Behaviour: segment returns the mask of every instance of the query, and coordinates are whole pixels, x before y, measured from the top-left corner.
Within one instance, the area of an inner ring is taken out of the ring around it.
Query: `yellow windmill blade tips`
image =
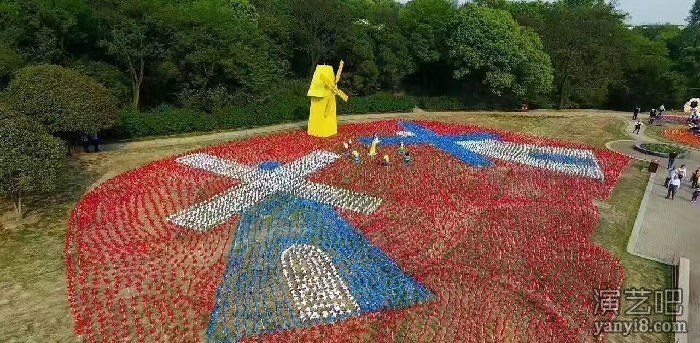
[[[340,77],[341,77],[344,65],[344,61],[341,60],[339,66],[335,79],[335,84],[338,85],[336,84],[340,81]]]
[[[347,102],[349,98],[348,95],[341,90],[336,87],[335,86],[334,92],[335,90],[335,94],[339,96],[343,101]]]

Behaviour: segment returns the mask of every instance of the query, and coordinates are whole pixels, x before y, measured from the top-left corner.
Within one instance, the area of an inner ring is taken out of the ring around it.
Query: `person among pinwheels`
[[[310,114],[308,128],[308,135],[323,138],[337,135],[336,96],[338,96],[344,101],[348,102],[348,96],[341,90],[337,86],[341,76],[344,63],[342,60],[337,72],[334,76],[333,67],[328,65],[318,65],[314,73],[310,87],[307,94],[311,99]]]

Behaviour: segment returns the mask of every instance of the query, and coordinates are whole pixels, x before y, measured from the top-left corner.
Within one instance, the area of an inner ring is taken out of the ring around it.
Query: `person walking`
[[[638,120],[638,117],[641,110],[637,105],[634,110],[633,116],[633,120]]]
[[[664,185],[664,187],[668,188],[671,180],[676,177],[677,173],[677,170],[674,168],[670,169],[669,169],[667,177],[665,180]]]
[[[667,169],[670,169],[674,167],[675,165],[675,161],[678,156],[678,154],[675,150],[670,152],[669,155],[669,159]]]
[[[668,193],[665,199],[669,199],[674,200],[679,187],[680,187],[681,182],[680,178],[676,175],[670,182],[668,189]]]
[[[638,135],[639,135],[641,129],[643,124],[642,124],[641,120],[637,120],[637,121],[634,126],[634,131],[632,132]]]
[[[692,196],[691,203],[693,203],[697,202],[698,197],[700,197],[700,187],[695,187],[693,190]]]
[[[659,109],[659,116],[663,115],[663,114],[666,110],[665,106],[666,105],[662,104]]]
[[[678,177],[681,181],[686,177],[687,173],[687,169],[685,165],[681,165],[680,169],[679,167],[678,170]]]
[[[691,188],[696,188],[699,186],[700,176],[700,168],[699,168],[695,170],[695,171],[691,176]]]
[[[84,152],[87,153],[89,152],[89,148],[90,144],[89,137],[87,134],[88,133],[82,133],[81,136],[81,140]]]
[[[96,153],[100,151],[99,146],[99,138],[97,134],[98,133],[96,133],[91,136],[90,140],[94,148],[94,152]]]

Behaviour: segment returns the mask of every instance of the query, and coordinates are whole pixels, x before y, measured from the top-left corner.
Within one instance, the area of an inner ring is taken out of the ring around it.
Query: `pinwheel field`
[[[220,143],[196,151],[197,143],[177,147],[145,148],[83,161],[86,166],[110,166],[108,173],[95,173],[98,184],[77,201],[62,208],[70,211],[62,261],[67,278],[53,282],[55,303],[67,304],[43,330],[25,326],[21,335],[64,341],[285,341],[578,342],[598,341],[590,334],[593,321],[609,319],[609,314],[596,313],[593,289],[664,286],[667,270],[660,265],[621,254],[641,194],[639,166],[625,156],[600,148],[598,141],[614,138],[621,124],[612,118],[590,117],[586,126],[572,130],[566,117],[535,118],[464,114],[435,120],[388,120],[342,125],[336,138],[312,138],[300,129]],[[380,155],[390,155],[389,166],[366,156],[366,138],[380,137]],[[544,136],[566,136],[570,139],[547,138],[511,131],[514,120]],[[26,309],[17,316],[17,327],[47,315]],[[362,163],[355,163],[342,145],[349,140],[362,155]],[[409,165],[399,157],[397,142],[404,142],[413,159]],[[25,260],[27,265],[47,269],[37,261]],[[154,161],[141,166],[129,157]],[[649,336],[651,342],[665,342],[664,336]],[[37,226],[51,221],[49,214],[38,220]],[[0,330],[0,337],[13,337],[11,333]],[[263,178],[270,187],[256,186]],[[623,336],[606,341],[626,341]]]

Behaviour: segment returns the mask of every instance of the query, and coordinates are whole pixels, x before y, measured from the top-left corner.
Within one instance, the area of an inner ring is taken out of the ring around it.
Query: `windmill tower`
[[[308,134],[317,137],[330,137],[337,134],[336,96],[340,97],[343,101],[348,102],[348,95],[339,89],[337,85],[341,77],[344,63],[342,60],[336,73],[334,74],[333,67],[328,65],[318,65],[314,73],[310,87],[306,95],[311,98],[310,115],[308,127]]]

